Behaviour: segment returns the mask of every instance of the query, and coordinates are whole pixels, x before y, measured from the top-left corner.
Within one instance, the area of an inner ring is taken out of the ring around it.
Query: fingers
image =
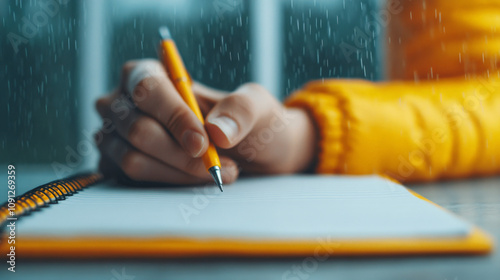
[[[181,97],[167,76],[161,64],[154,60],[142,60],[131,66],[127,65],[130,69],[124,69],[124,75],[130,74],[126,78],[127,89],[137,107],[143,112],[155,119],[170,133],[189,155],[193,157],[199,157],[206,152],[208,145],[208,136],[202,124]]]
[[[273,103],[277,102],[265,89],[258,85],[254,84],[245,84],[219,102],[214,107],[209,113],[206,119],[206,128],[211,138],[217,146],[227,149],[233,147],[246,137],[259,121],[267,116]]]
[[[171,166],[165,164],[135,149],[122,139],[116,134],[113,133],[109,134],[105,134],[101,141],[98,143],[98,147],[103,157],[100,163],[100,169],[105,170],[108,174],[113,171],[117,173],[113,166],[115,166],[131,179],[137,181],[142,181],[161,182],[175,184],[196,184],[212,182],[212,179],[206,170],[195,176],[186,173]],[[239,174],[235,162],[227,158],[221,158],[221,162],[223,166],[222,171],[223,181],[229,183],[234,182]]]
[[[206,172],[203,162],[200,158],[194,158],[185,153],[181,147],[163,127],[154,119],[134,109],[132,104],[127,99],[122,96],[109,96],[98,100],[97,104],[98,112],[104,120],[109,120],[113,123],[118,134],[136,149],[143,153],[160,161],[192,175],[200,174]],[[114,112],[119,108],[124,111],[123,107],[129,109],[128,114],[119,114]]]
[[[98,146],[102,154],[101,169],[109,173],[124,173],[133,180],[165,182],[179,184],[189,184],[212,181],[199,157],[205,153],[208,147],[209,137],[202,123],[187,105],[176,90],[159,62],[153,60],[129,61],[123,68],[121,87],[113,94],[98,101],[97,108],[104,121],[104,125],[99,137]],[[233,95],[242,97],[229,97],[224,93],[196,84],[192,87],[205,114],[211,111],[217,122],[217,111],[221,116],[232,117],[232,112],[236,110],[238,114],[234,116],[237,126],[245,127],[252,126],[254,107],[248,108],[249,103],[255,104],[255,100],[251,100],[249,91],[242,87]],[[237,178],[239,172],[235,162],[229,158],[221,157],[223,181],[228,184]],[[226,147],[231,147],[231,141],[238,141],[238,137],[230,138],[222,132],[218,125],[213,125]],[[238,127],[238,131],[244,136],[249,132]],[[210,110],[216,105],[217,110]],[[229,107],[236,107],[232,111]],[[241,111],[246,109],[246,113]]]

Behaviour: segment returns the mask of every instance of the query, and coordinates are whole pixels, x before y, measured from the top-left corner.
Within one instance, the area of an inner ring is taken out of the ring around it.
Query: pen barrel
[[[211,142],[209,142],[209,146],[207,151],[202,157],[202,159],[207,170],[208,171],[211,167],[216,166],[221,166],[219,157],[215,147],[213,143]]]
[[[201,123],[204,125],[205,122],[199,106],[196,99],[191,86],[190,82],[186,80],[178,80],[175,82],[173,81],[175,87],[180,94],[182,98],[188,106],[195,114]]]
[[[203,125],[205,122],[202,114],[191,87],[191,79],[186,69],[182,59],[173,40],[165,40],[161,42],[161,59],[172,82],[182,98],[191,110],[192,110]],[[213,143],[209,142],[209,146],[207,152],[201,157],[207,170],[214,166],[221,166],[219,156]]]
[[[165,40],[161,42],[161,58],[164,66],[170,79],[174,85],[180,95],[185,102],[196,115],[200,121],[204,124],[204,119],[191,87],[191,79],[188,73],[181,57],[175,44],[173,40]]]

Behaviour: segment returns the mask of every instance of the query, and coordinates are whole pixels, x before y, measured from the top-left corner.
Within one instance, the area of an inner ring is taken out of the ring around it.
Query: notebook
[[[103,179],[99,174],[89,174],[50,183],[17,199],[19,204],[16,237],[16,253],[18,257],[49,258],[111,258],[238,256],[301,256],[326,255],[333,256],[433,254],[485,254],[492,250],[491,238],[476,227],[389,179],[376,176],[346,176],[302,175],[243,178],[225,188],[223,194],[213,184],[186,187],[182,186],[121,186]],[[0,248],[2,254],[8,250],[5,233]],[[36,208],[55,201],[39,211],[32,212]],[[4,222],[10,217],[0,214]],[[5,204],[0,213],[6,213]]]

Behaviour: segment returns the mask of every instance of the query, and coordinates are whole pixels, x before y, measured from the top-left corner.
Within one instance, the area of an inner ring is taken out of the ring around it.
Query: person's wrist
[[[287,108],[288,113],[292,115],[292,121],[289,125],[289,138],[291,141],[290,154],[291,156],[290,161],[293,163],[291,167],[292,168],[291,173],[298,173],[312,170],[317,154],[318,131],[313,119],[306,110],[299,108]]]

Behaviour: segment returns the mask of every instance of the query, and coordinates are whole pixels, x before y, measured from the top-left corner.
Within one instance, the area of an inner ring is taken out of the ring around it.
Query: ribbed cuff
[[[318,130],[318,134],[319,138],[318,147],[317,161],[315,169],[316,173],[342,173],[344,158],[348,149],[347,132],[350,124],[347,113],[345,111],[345,101],[339,96],[331,93],[318,92],[316,88],[313,93],[306,88],[296,92],[285,101],[285,106],[290,107],[301,108],[307,111],[314,121]]]

